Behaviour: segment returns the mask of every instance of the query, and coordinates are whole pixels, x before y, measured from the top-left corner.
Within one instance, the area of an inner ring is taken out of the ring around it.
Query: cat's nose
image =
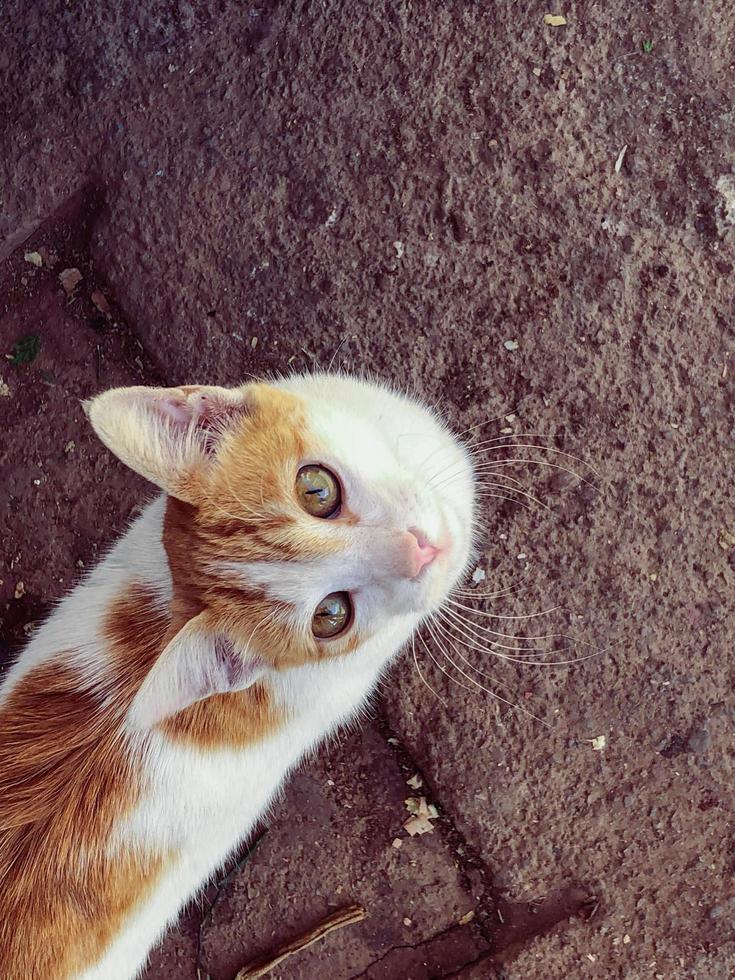
[[[407,533],[413,538],[415,543],[411,544],[410,565],[410,578],[416,578],[424,568],[432,563],[440,552],[441,549],[431,544],[425,534],[417,528],[410,528]]]

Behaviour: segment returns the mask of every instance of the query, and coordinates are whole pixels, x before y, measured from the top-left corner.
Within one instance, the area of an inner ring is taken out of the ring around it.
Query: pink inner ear
[[[214,640],[214,653],[218,677],[224,691],[240,689],[249,686],[262,663],[257,659],[252,657],[245,659],[236,652],[232,640],[224,634],[218,634]]]
[[[173,423],[179,427],[187,427],[191,421],[192,413],[189,402],[185,399],[177,398],[174,396],[166,396],[159,401],[159,407],[162,413]]]

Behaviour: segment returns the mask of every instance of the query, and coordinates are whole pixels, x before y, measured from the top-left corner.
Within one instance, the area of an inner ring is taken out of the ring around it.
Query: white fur
[[[247,835],[274,798],[289,771],[327,735],[361,709],[384,668],[465,569],[472,545],[473,490],[471,469],[463,449],[425,408],[376,386],[332,375],[289,378],[280,385],[307,400],[309,427],[327,454],[318,461],[334,467],[361,522],[339,555],[316,566],[240,565],[241,576],[309,609],[331,590],[357,589],[356,614],[370,629],[370,636],[353,654],[280,672],[266,669],[264,678],[274,701],[285,709],[289,720],[277,733],[243,750],[204,751],[169,741],[159,730],[129,730],[129,738],[143,750],[145,795],[137,810],[119,824],[109,846],[114,853],[176,851],[180,856],[130,918],[100,961],[81,975],[82,980],[129,980],[144,966],[150,949],[187,901]],[[0,702],[28,671],[65,648],[89,680],[102,682],[108,665],[101,627],[106,608],[131,582],[149,583],[164,606],[171,600],[171,581],[161,539],[165,497],[153,502],[91,575],[60,606],[28,646],[0,690]],[[414,526],[447,545],[445,552],[417,581],[404,581],[390,563],[391,538]]]

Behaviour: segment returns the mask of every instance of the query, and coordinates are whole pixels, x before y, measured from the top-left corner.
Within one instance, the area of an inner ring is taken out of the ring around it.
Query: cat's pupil
[[[335,637],[344,631],[350,623],[352,612],[352,604],[347,592],[336,592],[328,595],[320,602],[315,611],[312,622],[312,631],[317,638],[325,639]]]
[[[325,467],[315,464],[310,464],[299,469],[296,478],[295,490],[300,503],[303,509],[312,516],[320,518],[327,518],[335,516],[341,507],[341,489],[337,477]]]

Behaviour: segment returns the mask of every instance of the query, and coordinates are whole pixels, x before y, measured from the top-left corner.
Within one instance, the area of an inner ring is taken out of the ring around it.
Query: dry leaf
[[[9,387],[1,377],[0,379],[0,397],[9,397],[11,392]]]
[[[410,836],[416,836],[426,834],[434,831],[434,827],[429,820],[418,816],[414,816],[407,821],[403,826]]]
[[[26,252],[24,255],[24,260],[30,264],[40,268],[43,264],[43,260],[41,254],[37,251],[30,252]]]
[[[69,268],[62,271],[58,277],[67,295],[71,295],[76,287],[83,277],[80,271],[76,268]]]
[[[401,839],[399,838],[395,838],[392,842],[392,847],[396,849],[400,849],[401,848],[403,843]]]
[[[20,599],[24,596],[26,591],[23,581],[18,581],[16,585],[14,593],[14,597],[16,600]]]
[[[421,777],[418,773],[406,781],[409,786],[414,789],[418,789],[424,784]]]
[[[436,808],[433,804],[428,804],[425,797],[412,797],[405,800],[406,807],[413,816],[403,825],[405,830],[412,836],[415,836],[433,832],[434,828],[429,820],[438,818],[438,812]]]
[[[546,25],[554,27],[563,26],[567,24],[566,18],[562,15],[545,14],[544,17],[544,22]]]
[[[735,547],[735,534],[726,529],[723,529],[720,534],[718,541],[719,546],[724,550],[728,550]]]
[[[106,316],[110,314],[111,310],[108,300],[102,292],[98,290],[91,293],[91,300],[94,305],[100,312]]]
[[[470,910],[461,917],[458,921],[458,925],[465,925],[474,919],[475,915],[475,910]]]
[[[606,735],[601,735],[596,737],[591,740],[593,750],[598,751],[602,751],[606,746]]]

